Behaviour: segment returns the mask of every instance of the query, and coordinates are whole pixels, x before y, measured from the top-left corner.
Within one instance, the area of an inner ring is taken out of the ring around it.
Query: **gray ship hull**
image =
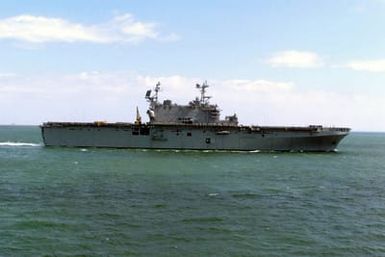
[[[320,126],[298,127],[269,127],[247,126],[232,126],[209,124],[149,124],[115,123],[76,123],[48,122],[41,126],[43,139],[46,146],[89,147],[124,148],[163,149],[221,150],[259,151],[315,151],[326,152],[335,151],[340,141],[349,133],[350,129],[346,128],[325,128]]]

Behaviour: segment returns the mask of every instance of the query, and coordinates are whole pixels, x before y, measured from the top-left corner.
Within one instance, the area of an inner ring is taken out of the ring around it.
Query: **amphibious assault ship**
[[[224,120],[220,120],[220,110],[218,106],[210,103],[210,96],[206,96],[207,82],[195,85],[200,92],[200,97],[197,97],[186,105],[173,104],[171,100],[165,100],[161,103],[158,99],[158,95],[160,88],[160,82],[155,86],[154,91],[150,90],[146,91],[145,98],[149,104],[147,114],[149,118],[148,122],[142,123],[138,108],[135,123],[110,123],[98,121],[92,123],[76,122],[45,122],[41,126],[43,141],[46,146],[90,147],[161,149],[227,150],[246,151],[320,151],[324,152],[335,151],[340,141],[348,134],[351,128],[314,126],[300,127],[276,126],[249,126],[239,125],[237,115],[226,116]]]

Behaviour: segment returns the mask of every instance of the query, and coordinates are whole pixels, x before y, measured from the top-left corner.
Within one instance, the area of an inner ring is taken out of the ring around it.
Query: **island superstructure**
[[[146,91],[145,98],[149,104],[147,112],[149,121],[143,124],[138,108],[135,122],[131,123],[122,122],[110,123],[97,121],[92,123],[78,122],[46,122],[41,125],[43,139],[45,146],[90,147],[162,149],[224,150],[251,151],[319,151],[326,152],[335,151],[340,141],[350,132],[350,128],[339,127],[307,126],[296,127],[280,126],[267,126],[239,125],[237,114],[226,116],[224,120],[220,120],[220,110],[218,106],[210,103],[210,96],[205,95],[209,86],[207,82],[195,85],[201,94],[186,105],[173,104],[171,100],[165,100],[161,103],[158,98],[160,83],[156,84],[155,89]]]

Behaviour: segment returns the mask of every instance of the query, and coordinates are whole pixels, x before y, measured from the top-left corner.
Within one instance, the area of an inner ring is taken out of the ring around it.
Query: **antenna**
[[[161,83],[158,81],[155,87],[154,92],[155,90],[155,96],[154,94],[153,98],[156,103],[158,100],[158,91],[159,93]]]
[[[145,95],[145,99],[147,99],[151,104],[159,102],[158,101],[158,93],[160,90],[160,84],[161,86],[160,82],[158,82],[155,87],[154,90],[155,92],[153,96],[151,96],[152,90],[147,90],[146,94]]]
[[[212,96],[207,96],[205,95],[206,91],[206,87],[207,88],[210,86],[206,83],[208,82],[206,80],[202,85],[198,84],[196,84],[196,88],[200,90],[201,95],[200,99],[200,103],[204,105],[209,103],[208,101],[211,97]]]

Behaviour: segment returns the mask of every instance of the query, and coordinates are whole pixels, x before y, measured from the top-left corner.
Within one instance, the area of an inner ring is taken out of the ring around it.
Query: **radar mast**
[[[209,100],[211,97],[212,96],[208,96],[204,95],[206,94],[206,88],[210,87],[209,86],[207,83],[207,81],[205,81],[202,85],[198,84],[196,84],[196,88],[200,90],[200,95],[201,93],[200,101],[199,99],[200,104],[205,105],[209,104]]]
[[[150,90],[147,91],[145,97],[146,100],[150,102],[151,105],[159,103],[158,102],[158,93],[160,90],[160,84],[161,86],[160,82],[158,82],[155,87],[154,89],[155,93],[151,96],[152,91]]]

